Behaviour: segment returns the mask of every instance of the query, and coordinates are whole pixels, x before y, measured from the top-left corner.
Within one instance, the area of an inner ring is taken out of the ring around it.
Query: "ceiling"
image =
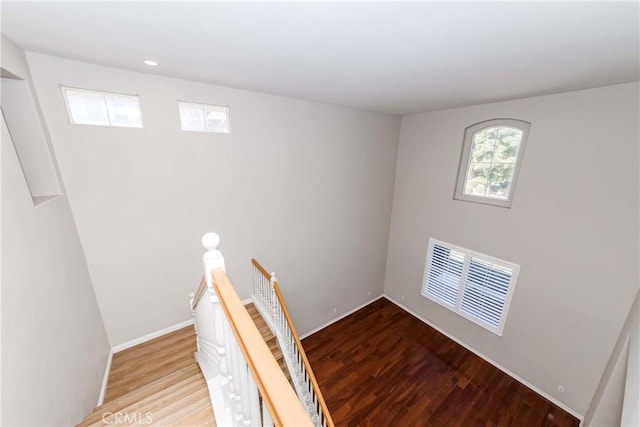
[[[324,2],[227,2],[2,2],[2,32],[25,49],[110,66],[329,103],[397,114],[434,110],[573,90],[639,80],[639,2]],[[161,64],[152,69],[141,62],[152,58]]]

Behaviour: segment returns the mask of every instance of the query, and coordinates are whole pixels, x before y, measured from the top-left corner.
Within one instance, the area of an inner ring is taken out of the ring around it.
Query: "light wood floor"
[[[83,420],[80,426],[131,425],[137,424],[176,426],[216,426],[206,383],[193,355],[196,350],[196,335],[192,325],[142,344],[114,354],[104,404]],[[273,334],[252,303],[245,306],[288,379],[289,373],[285,366],[282,353]],[[120,416],[119,421],[114,418]]]
[[[303,344],[336,426],[518,426],[579,426],[577,419],[472,353],[387,300],[383,298],[303,340]]]
[[[196,364],[194,356],[196,349],[196,336],[193,326],[190,326],[114,354],[105,399],[106,403],[129,392],[160,379],[173,372]]]
[[[192,325],[153,340],[114,354],[105,400],[104,404],[93,411],[80,425],[85,426],[126,425],[180,426],[216,426],[206,383],[194,357],[196,349],[196,336]]]

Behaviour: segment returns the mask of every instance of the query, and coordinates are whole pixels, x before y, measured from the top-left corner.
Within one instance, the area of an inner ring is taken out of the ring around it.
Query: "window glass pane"
[[[493,161],[496,163],[516,163],[520,144],[523,133],[518,129],[506,127],[500,128],[498,142],[496,145]]]
[[[485,196],[506,200],[508,199],[510,185],[511,185],[515,164],[493,164],[490,170],[488,178],[488,183]]]
[[[471,195],[484,196],[485,194],[492,163],[488,162],[484,162],[482,163],[470,163],[468,172],[465,183],[464,194]]]
[[[491,128],[484,129],[474,134],[471,152],[471,162],[491,162],[495,148],[500,128],[498,127],[493,127]]]
[[[466,195],[479,196],[500,200],[508,200],[522,138],[524,134],[522,130],[508,126],[492,126],[480,130],[473,133],[471,142],[469,163],[462,192]]]
[[[97,92],[74,90],[65,88],[64,93],[66,97],[69,110],[74,124],[78,124],[99,125],[108,126],[109,122],[104,96],[101,92]]]
[[[180,113],[181,125],[183,130],[194,131],[206,131],[205,122],[205,118],[204,111],[202,105],[196,104],[183,103],[179,103],[179,109]]]
[[[229,133],[228,118],[228,109],[225,107],[205,106],[205,113],[206,127],[207,131],[219,133]]]
[[[133,96],[105,94],[105,97],[110,120],[112,126],[133,127],[142,128],[142,120],[140,107],[138,97]]]
[[[228,107],[219,106],[195,103],[179,102],[178,101],[181,121],[181,126],[183,130],[192,131],[203,131],[215,133],[229,133]]]

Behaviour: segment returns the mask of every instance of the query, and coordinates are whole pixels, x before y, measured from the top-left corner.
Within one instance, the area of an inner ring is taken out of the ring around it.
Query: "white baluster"
[[[270,414],[267,406],[265,402],[265,399],[262,399],[262,416],[263,414],[262,422],[262,426],[265,427],[274,427],[274,424],[272,418]]]
[[[270,306],[272,317],[273,320],[276,325],[278,325],[277,318],[277,309],[276,305],[277,297],[275,293],[274,282],[276,281],[275,272],[271,272],[270,284],[270,288],[271,302]]]
[[[251,372],[248,372],[249,396],[249,403],[251,411],[251,425],[259,425],[260,421],[260,407],[259,394],[257,386]]]
[[[242,414],[243,420],[245,425],[251,425],[253,420],[252,421],[251,415],[249,382],[248,377],[251,375],[248,371],[248,365],[245,363],[240,370],[240,386],[242,410]]]
[[[242,395],[241,382],[241,372],[244,367],[246,367],[246,363],[238,344],[234,338],[233,346],[232,367],[232,382],[235,395],[235,403],[234,408],[237,420],[242,420],[243,416],[242,407],[242,399],[246,397]]]
[[[235,391],[233,385],[232,379],[233,375],[233,365],[235,357],[234,352],[234,337],[229,336],[233,333],[228,322],[225,317],[224,319],[225,321],[223,329],[223,333],[225,344],[225,356],[226,362],[224,378],[227,383],[227,390],[229,399],[232,401],[235,399]]]
[[[195,320],[196,312],[193,308],[194,299],[195,297],[195,293],[191,292],[189,296],[190,300],[189,304],[191,309],[192,315],[193,318],[194,316],[194,329],[196,337],[196,346],[197,352],[200,352],[200,345],[197,338],[198,334],[197,322]]]
[[[271,292],[269,292],[269,281],[262,276],[261,275],[262,287],[262,299],[263,297],[265,303],[269,303],[271,299]],[[267,308],[271,307],[270,306],[270,305],[266,307]]]
[[[227,365],[225,361],[225,350],[228,345],[228,341],[225,335],[225,326],[228,321],[222,308],[219,301],[214,301],[212,296],[212,302],[214,305],[214,312],[213,316],[214,320],[214,328],[213,335],[215,340],[215,344],[219,347],[219,352],[221,368],[224,375],[227,375]]]
[[[254,295],[256,295],[256,297],[259,293],[259,285],[256,279],[257,279],[255,266],[253,266],[253,275],[254,291]]]

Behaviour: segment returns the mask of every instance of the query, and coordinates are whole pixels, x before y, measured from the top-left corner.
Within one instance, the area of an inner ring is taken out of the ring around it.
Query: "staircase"
[[[276,337],[268,326],[266,322],[260,314],[253,303],[250,303],[245,306],[251,317],[271,351],[289,382],[291,382],[291,379],[289,371],[286,367],[283,354],[278,345]]]
[[[214,233],[207,233],[201,241],[207,250],[203,257],[204,275],[196,292],[190,295],[190,304],[194,318],[194,325],[128,349],[114,355],[104,404],[97,408],[82,421],[81,426],[100,425],[208,426],[239,426],[258,425],[263,426],[334,427],[333,423],[295,329],[274,275],[269,273],[254,260],[254,303],[244,306],[225,272],[224,258],[217,247],[221,239]]]
[[[107,402],[98,407],[78,425],[83,426],[106,426],[115,424],[124,426],[145,424],[156,426],[216,426],[206,383],[199,367],[193,357],[196,338],[192,327],[166,335],[119,353],[115,355],[106,396]],[[251,303],[245,306],[280,367],[290,382],[290,376],[276,338],[254,305]]]
[[[335,427],[331,416],[294,325],[281,292],[275,273],[269,273],[257,260],[252,259],[254,282],[254,288],[253,301],[257,306],[258,311],[266,317],[267,324],[274,332],[279,346],[284,352],[284,363],[291,376],[289,380],[301,403],[303,403],[307,414],[315,427]]]
[[[193,356],[195,345],[195,334],[191,326],[117,353],[114,356],[105,403],[98,407],[79,424],[81,426],[138,425],[169,426],[215,426],[215,420],[205,380]]]

